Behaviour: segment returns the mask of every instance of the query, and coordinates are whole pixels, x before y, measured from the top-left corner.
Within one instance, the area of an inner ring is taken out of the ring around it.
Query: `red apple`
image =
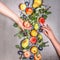
[[[45,19],[42,17],[39,18],[39,23],[42,24],[46,23],[45,22]]]
[[[37,41],[36,37],[31,37],[30,40],[31,43],[34,44],[37,42]]]
[[[26,14],[31,15],[33,13],[33,9],[31,8],[26,8]]]

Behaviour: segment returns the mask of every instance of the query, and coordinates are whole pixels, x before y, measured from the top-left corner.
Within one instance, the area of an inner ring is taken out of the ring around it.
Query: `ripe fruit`
[[[30,34],[32,35],[30,36],[36,37],[38,33],[37,32],[36,30],[32,30]]]
[[[42,17],[39,18],[39,23],[42,24],[46,23],[45,22],[45,19]]]
[[[33,6],[33,8],[37,8],[39,6],[38,3],[34,3]]]
[[[23,22],[23,26],[27,28],[31,27],[30,23],[28,21],[24,21],[26,22]]]
[[[37,24],[38,23],[34,24],[34,29],[37,30],[39,29],[39,25]]]
[[[41,6],[42,2],[42,0],[34,0],[33,7],[33,8],[37,8],[37,7]]]
[[[36,37],[31,37],[30,40],[31,43],[34,44],[37,42],[37,41]]]
[[[41,60],[42,58],[41,54],[36,55],[35,53],[34,58],[34,60]]]
[[[27,39],[26,39],[22,41],[21,44],[22,48],[27,48],[29,44],[29,40]]]
[[[26,9],[26,5],[21,3],[19,6],[20,11],[21,10],[25,10]]]
[[[30,52],[29,51],[25,51],[24,54],[25,57],[28,58],[30,57]]]
[[[36,54],[38,52],[38,48],[36,46],[32,46],[30,50],[33,54]]]
[[[26,8],[26,14],[31,15],[33,13],[33,9],[31,8]]]
[[[39,40],[42,40],[43,38],[41,34],[39,34],[38,37]]]

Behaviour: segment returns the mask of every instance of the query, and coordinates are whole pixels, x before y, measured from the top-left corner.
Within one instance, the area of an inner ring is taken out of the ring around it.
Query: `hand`
[[[48,23],[45,27],[45,25],[42,26],[43,32],[50,40],[53,40],[55,37],[52,30],[48,25]]]
[[[21,18],[20,21],[17,23],[19,27],[21,27],[24,31],[24,29],[31,30],[32,26],[31,25],[28,21],[23,21]]]
[[[4,4],[1,2],[0,3],[0,13],[10,18],[15,22],[19,25],[18,26],[22,28],[23,30],[26,29],[30,30],[31,28],[31,26],[29,22],[28,21],[25,25],[22,23],[25,22],[21,19],[19,19],[21,18],[17,15]],[[26,25],[28,25],[28,27],[25,26]]]
[[[60,41],[59,43],[55,36],[53,32],[49,26],[48,25],[44,26],[46,25],[42,26],[43,32],[51,41],[57,52],[60,57]]]

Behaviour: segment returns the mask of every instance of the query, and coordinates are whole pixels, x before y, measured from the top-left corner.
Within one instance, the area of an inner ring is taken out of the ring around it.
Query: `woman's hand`
[[[0,2],[0,13],[10,18],[16,23],[19,24],[17,25],[23,29],[23,30],[26,29],[30,30],[31,28],[31,26],[29,22],[25,22],[20,18],[19,17],[19,16],[15,14],[12,10],[7,7],[4,3]],[[27,27],[26,28],[26,26],[27,26]]]
[[[50,40],[55,38],[55,37],[52,30],[48,25],[48,23],[45,27],[45,25],[42,26],[43,32]]]
[[[56,38],[53,32],[49,26],[48,25],[44,26],[46,25],[42,26],[43,32],[50,40],[52,43],[59,56],[60,58],[60,43]]]

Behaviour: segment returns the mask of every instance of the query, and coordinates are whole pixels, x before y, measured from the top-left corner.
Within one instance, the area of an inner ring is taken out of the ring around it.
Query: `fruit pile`
[[[15,45],[17,46],[15,47],[19,49],[18,53],[20,57],[18,58],[21,60],[21,59],[24,60],[42,60],[42,56],[40,51],[42,51],[44,47],[49,46],[45,43],[48,43],[48,41],[46,42],[43,41],[42,30],[43,32],[42,28],[41,30],[42,24],[43,26],[49,14],[51,14],[50,10],[49,12],[50,5],[49,7],[45,5],[44,5],[42,0],[32,0],[32,2],[29,1],[31,0],[26,0],[28,1],[24,1],[24,3],[19,4],[19,8],[21,12],[20,13],[20,18],[22,18],[23,19],[25,23],[23,24],[26,28],[27,27],[29,26],[26,21],[29,21],[31,23],[32,27],[32,29],[30,30],[24,30],[24,32],[21,28],[20,29],[16,23],[14,23],[14,27],[18,27],[19,29],[19,31],[16,35],[15,33],[15,37],[17,35],[20,39],[23,38],[20,42],[20,44],[19,45]]]

